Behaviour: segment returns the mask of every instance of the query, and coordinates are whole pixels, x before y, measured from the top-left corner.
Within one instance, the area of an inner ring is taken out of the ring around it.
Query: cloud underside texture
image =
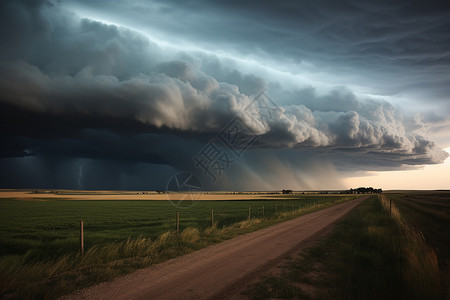
[[[239,69],[239,62],[228,63],[228,59],[211,54],[162,48],[144,36],[131,30],[81,18],[59,6],[47,3],[31,4],[19,2],[2,3],[2,34],[5,46],[1,48],[0,81],[1,134],[4,146],[0,151],[4,167],[26,173],[32,164],[46,170],[24,180],[24,185],[30,185],[35,177],[48,178],[39,184],[48,185],[52,182],[64,187],[144,187],[152,178],[157,177],[152,170],[166,175],[181,170],[196,170],[192,158],[232,120],[238,117],[257,138],[247,151],[216,184],[216,188],[233,188],[246,179],[249,187],[275,187],[282,183],[281,169],[286,171],[298,187],[316,187],[319,180],[308,179],[303,173],[321,176],[329,170],[379,170],[426,164],[441,163],[448,155],[429,140],[404,124],[402,114],[388,102],[377,99],[360,98],[343,86],[324,92],[315,86],[279,87],[276,78],[266,77]],[[275,106],[268,117],[260,106],[255,105],[255,95],[266,87],[269,95],[271,86],[278,87],[272,100],[281,105]],[[2,183],[20,186],[20,175],[9,177],[3,172]],[[109,184],[95,179],[97,173],[117,174]],[[157,179],[156,186],[164,185],[163,180]],[[58,174],[67,174],[65,182]]]

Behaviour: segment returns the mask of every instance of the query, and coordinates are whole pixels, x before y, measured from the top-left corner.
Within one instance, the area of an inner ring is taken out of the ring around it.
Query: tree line
[[[354,189],[352,188],[346,191],[345,191],[341,193],[348,194],[378,194],[382,193],[382,189],[381,188],[377,189],[375,189],[372,187],[360,187]]]

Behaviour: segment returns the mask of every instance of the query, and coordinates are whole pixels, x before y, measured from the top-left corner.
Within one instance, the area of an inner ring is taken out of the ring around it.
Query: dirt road
[[[309,214],[251,233],[211,246],[195,252],[130,274],[112,281],[82,290],[62,299],[220,299],[235,298],[237,292],[246,285],[249,281],[275,264],[283,257],[306,246],[308,242],[325,231],[333,224],[366,198],[362,197],[357,199]]]

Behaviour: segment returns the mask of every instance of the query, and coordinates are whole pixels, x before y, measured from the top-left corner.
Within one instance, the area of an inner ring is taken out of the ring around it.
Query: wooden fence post
[[[264,218],[265,215],[264,208],[264,204],[262,207],[262,212]]]
[[[80,224],[80,246],[81,254],[83,257],[84,253],[84,229],[83,222],[81,219]]]
[[[251,209],[249,204],[248,214],[248,218],[250,221],[251,217]]]
[[[211,227],[214,227],[214,212],[212,208],[211,211]]]
[[[179,234],[179,212],[177,212],[176,219],[176,226],[177,234]]]

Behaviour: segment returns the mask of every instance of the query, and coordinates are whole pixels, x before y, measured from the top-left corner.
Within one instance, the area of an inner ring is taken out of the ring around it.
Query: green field
[[[354,196],[280,196],[280,200],[197,201],[193,207],[177,208],[168,201],[129,201],[115,200],[85,201],[49,199],[20,200],[8,199],[0,199],[0,282],[0,298],[20,299],[25,298],[55,298],[71,291],[119,276],[140,268],[172,258],[233,237],[246,232],[253,231],[316,210],[354,198]],[[80,219],[84,222],[85,255],[80,257],[79,235]],[[176,216],[178,210],[180,217],[180,234],[176,234]],[[211,210],[213,210],[215,225],[211,226]]]
[[[32,201],[21,201],[6,199],[0,200],[0,255],[16,254],[24,254],[29,251],[37,252],[41,256],[52,256],[70,253],[78,251],[80,219],[84,221],[85,243],[86,249],[94,245],[101,245],[141,236],[153,239],[168,231],[175,230],[176,226],[176,212],[180,212],[180,230],[190,227],[204,229],[211,225],[211,209],[214,209],[214,219],[218,227],[238,222],[248,218],[248,207],[251,206],[250,213],[252,218],[263,218],[263,205],[266,218],[272,216],[277,212],[283,212],[311,206],[321,202],[334,201],[335,197],[320,198],[316,197],[296,200],[287,200],[273,201],[269,200],[253,201],[198,201],[194,206],[178,209],[168,201],[78,201],[74,200]]]

